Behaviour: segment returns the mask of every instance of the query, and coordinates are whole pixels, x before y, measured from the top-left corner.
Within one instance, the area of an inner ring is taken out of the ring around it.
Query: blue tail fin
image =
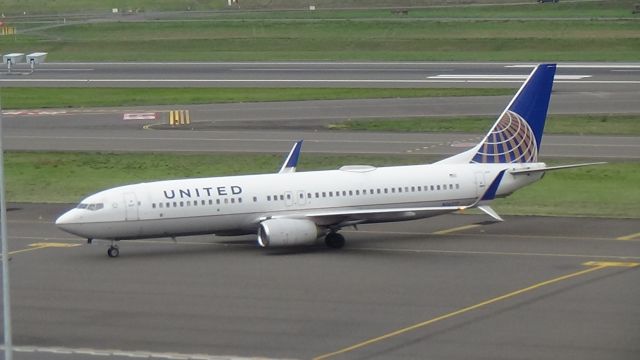
[[[532,72],[483,140],[474,150],[474,154],[470,162],[475,163],[517,163],[536,162],[544,128],[556,68],[556,64],[540,64]]]

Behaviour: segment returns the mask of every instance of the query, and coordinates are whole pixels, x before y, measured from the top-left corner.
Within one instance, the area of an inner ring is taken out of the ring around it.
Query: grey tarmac
[[[640,262],[640,228],[636,219],[616,219],[508,216],[505,223],[488,223],[485,215],[455,214],[412,222],[366,226],[345,231],[348,243],[342,251],[328,250],[324,246],[266,251],[257,246],[254,237],[229,238],[205,236],[120,243],[121,255],[117,260],[106,257],[106,242],[89,245],[54,228],[52,220],[72,205],[48,204],[10,204],[9,218],[14,324],[14,343],[24,349],[86,350],[84,354],[63,357],[42,352],[18,353],[18,359],[122,359],[85,353],[87,349],[95,352],[118,351],[125,354],[175,354],[165,358],[198,358],[191,355],[311,359],[491,300],[487,304],[325,359],[504,358],[569,359],[637,359],[640,354],[640,338],[637,305],[640,300],[639,268],[620,265]],[[619,266],[584,265],[602,261]],[[498,299],[521,289],[518,295]]]

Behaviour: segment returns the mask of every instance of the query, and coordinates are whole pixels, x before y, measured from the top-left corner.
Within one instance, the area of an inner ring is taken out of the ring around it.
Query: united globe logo
[[[527,122],[518,114],[508,109],[502,116],[488,135],[471,161],[473,163],[516,163],[537,162],[537,146],[535,137],[533,131]]]

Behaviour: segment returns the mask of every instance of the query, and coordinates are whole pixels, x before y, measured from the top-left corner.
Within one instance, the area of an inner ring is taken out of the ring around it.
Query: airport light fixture
[[[4,185],[4,165],[2,141],[2,116],[0,107],[0,239],[2,243],[1,249],[2,253],[2,278],[3,300],[4,351],[5,353],[4,360],[12,360],[12,355],[13,351],[12,346],[11,316],[10,295],[9,270],[8,242],[7,231],[5,190]]]

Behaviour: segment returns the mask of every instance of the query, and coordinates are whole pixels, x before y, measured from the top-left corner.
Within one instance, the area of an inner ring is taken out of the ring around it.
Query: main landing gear
[[[108,256],[112,258],[118,257],[119,255],[119,249],[114,240],[112,243],[107,252]]]
[[[325,243],[329,248],[338,249],[343,248],[345,244],[345,240],[344,236],[336,232],[331,232],[325,236]]]

